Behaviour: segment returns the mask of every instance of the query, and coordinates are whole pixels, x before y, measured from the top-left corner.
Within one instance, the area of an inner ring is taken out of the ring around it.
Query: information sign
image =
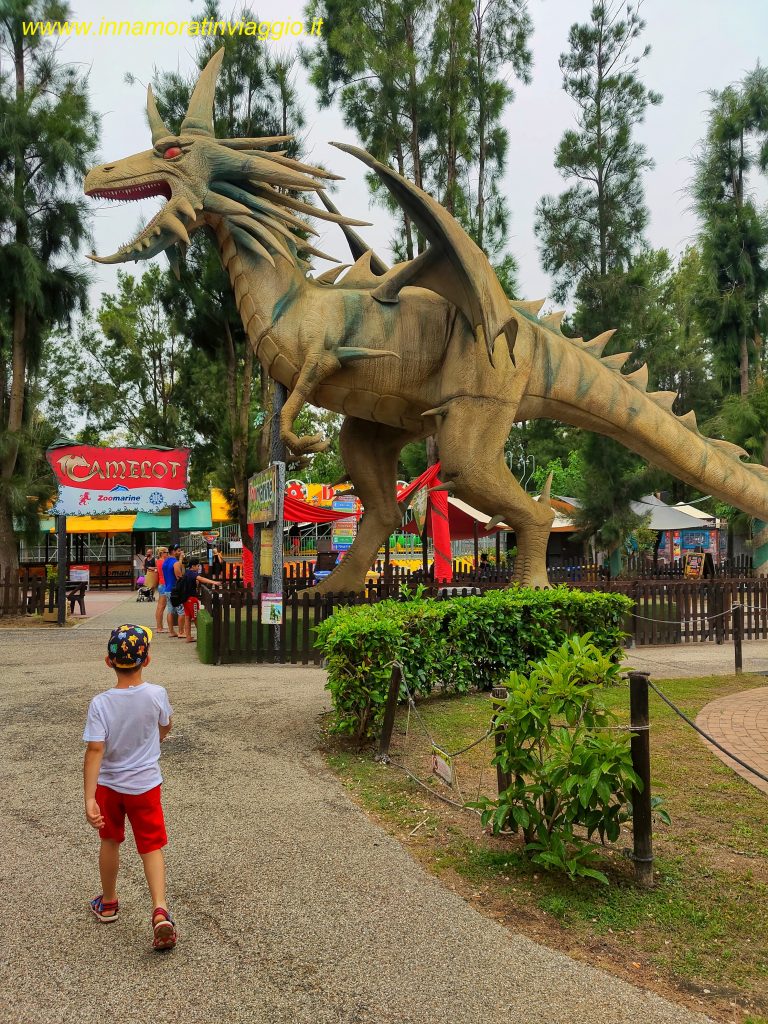
[[[270,526],[266,526],[261,528],[260,561],[260,575],[272,577],[273,565],[274,528]]]
[[[695,552],[689,552],[685,554],[684,563],[684,578],[701,578],[704,564],[705,553]]]
[[[449,786],[453,786],[453,771],[452,760],[449,755],[438,747],[433,745],[431,754],[432,772]]]
[[[283,599],[281,594],[271,593],[263,593],[260,595],[261,605],[262,623],[269,625],[282,625],[283,621]]]

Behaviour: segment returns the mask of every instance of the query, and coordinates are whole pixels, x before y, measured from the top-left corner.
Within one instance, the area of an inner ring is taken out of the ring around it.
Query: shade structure
[[[210,530],[212,526],[211,505],[210,501],[193,502],[191,509],[180,509],[179,516],[179,529],[183,531]],[[165,531],[170,530],[171,522],[170,514],[158,514],[141,512],[136,514],[133,531]]]
[[[648,528],[654,531],[680,530],[691,529],[699,530],[703,527],[701,520],[673,506],[669,506],[653,495],[647,495],[638,501],[630,503],[633,510],[639,516],[650,516]]]
[[[138,517],[134,514],[127,514],[123,515],[89,516],[68,516],[66,528],[68,534],[91,533],[95,534],[104,533],[130,533],[134,528],[134,520]],[[56,529],[54,524],[52,532]]]

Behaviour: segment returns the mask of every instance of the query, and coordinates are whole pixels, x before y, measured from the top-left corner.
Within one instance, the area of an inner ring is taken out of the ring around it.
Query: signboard
[[[701,578],[703,569],[705,556],[704,553],[688,552],[684,558],[684,578]]]
[[[449,786],[453,786],[453,771],[452,760],[449,755],[438,747],[433,745],[431,754],[432,772]]]
[[[345,552],[351,547],[357,533],[358,523],[357,513],[358,505],[358,499],[353,496],[345,497],[340,495],[332,501],[332,510],[339,512],[349,512],[350,515],[333,522],[331,528],[332,550],[339,552]]]
[[[247,515],[249,523],[265,523],[274,522],[277,517],[278,489],[278,468],[275,464],[250,478],[248,484],[248,492]]]
[[[62,516],[93,516],[119,513],[158,512],[168,507],[190,508],[188,490],[189,449],[137,448],[122,447],[110,448],[76,444],[54,445],[46,451],[46,456],[58,483],[58,498],[50,514]]]
[[[219,537],[219,531],[215,530],[214,531],[206,532],[202,533],[202,537],[206,544],[214,544]]]
[[[70,565],[69,578],[70,582],[84,582],[89,584],[90,580],[90,571],[89,566],[77,565]]]
[[[271,577],[273,568],[273,559],[274,529],[271,527],[262,527],[261,532],[260,555],[260,575]]]
[[[283,599],[281,594],[271,593],[263,593],[260,595],[261,605],[262,623],[269,625],[281,625],[283,622]]]

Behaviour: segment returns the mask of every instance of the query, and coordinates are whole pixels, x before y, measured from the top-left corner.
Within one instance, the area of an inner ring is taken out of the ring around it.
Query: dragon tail
[[[518,420],[547,417],[612,437],[648,461],[691,485],[724,501],[759,519],[768,521],[768,467],[740,461],[747,452],[730,442],[706,437],[700,433],[693,410],[678,418],[671,410],[677,396],[675,392],[647,393],[648,371],[646,364],[626,376],[619,371],[632,353],[628,352],[601,357],[614,331],[609,331],[590,341],[566,338],[559,330],[559,322],[556,316],[537,323],[529,384],[517,415]]]

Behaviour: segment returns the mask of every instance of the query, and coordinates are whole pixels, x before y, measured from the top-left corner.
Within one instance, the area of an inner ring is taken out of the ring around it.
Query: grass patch
[[[574,884],[532,866],[523,855],[521,838],[484,835],[478,816],[447,805],[409,779],[402,771],[375,763],[370,750],[359,751],[330,736],[325,741],[328,762],[350,792],[428,868],[490,916],[537,939],[692,1006],[720,1020],[751,1024],[768,1024],[768,946],[764,922],[768,893],[768,798],[717,760],[688,726],[651,693],[651,751],[654,792],[664,796],[673,825],[655,824],[656,888],[648,893],[633,886],[631,864],[621,853],[633,845],[629,830],[605,856],[605,868],[612,885]],[[465,800],[475,799],[479,791],[494,795],[496,782],[489,740],[457,759],[458,791],[452,791],[431,775],[428,733],[446,750],[457,750],[487,729],[491,711],[488,695],[428,699],[417,705],[425,727],[403,708],[398,713],[391,755],[425,782],[429,790]],[[712,699],[764,684],[764,680],[749,675],[666,681],[659,685],[691,718]],[[628,719],[628,689],[613,690],[609,698],[617,713]]]

